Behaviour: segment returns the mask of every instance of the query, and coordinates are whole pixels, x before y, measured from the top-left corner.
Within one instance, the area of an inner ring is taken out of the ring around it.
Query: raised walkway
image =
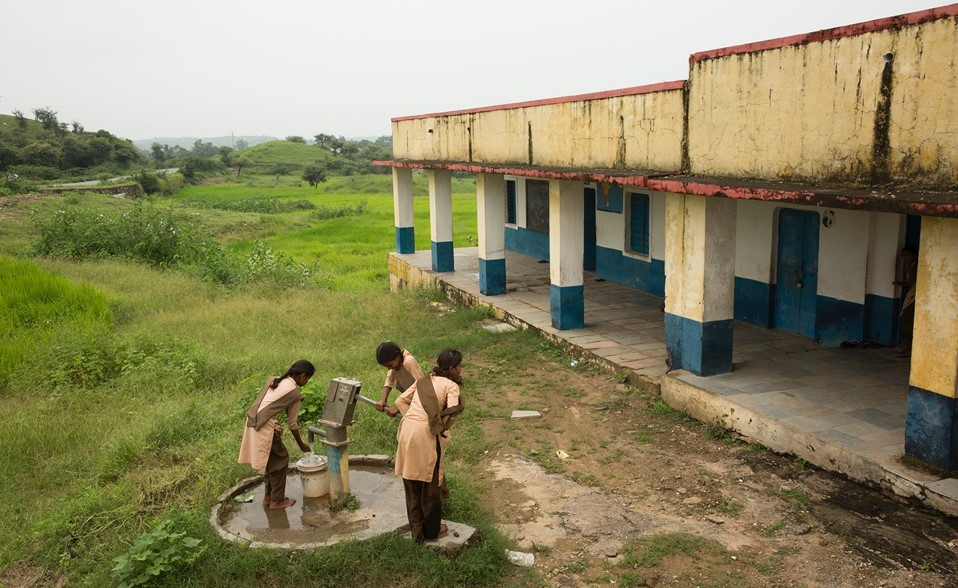
[[[534,329],[544,337],[640,387],[660,393],[673,408],[687,412],[696,419],[732,430],[777,452],[791,454],[821,468],[922,503],[953,516],[958,516],[958,479],[943,477],[903,463],[905,419],[910,363],[888,348],[829,349],[805,338],[736,321],[734,325],[733,371],[704,378],[682,370],[668,371],[662,312],[663,300],[615,283],[599,280],[590,272],[584,272],[585,328],[560,332],[551,325],[549,263],[511,252],[506,255],[507,294],[487,297],[479,292],[477,248],[455,249],[455,272],[436,273],[431,270],[431,251],[419,251],[413,254],[389,254],[391,286],[423,284],[438,287],[451,298],[466,305],[487,304],[499,318],[519,328]]]

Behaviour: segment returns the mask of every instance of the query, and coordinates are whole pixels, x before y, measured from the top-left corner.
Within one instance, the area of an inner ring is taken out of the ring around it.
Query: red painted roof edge
[[[825,195],[812,190],[738,186],[658,175],[652,172],[624,173],[609,174],[599,171],[555,170],[501,165],[389,160],[377,160],[372,163],[381,166],[416,169],[439,169],[477,173],[491,173],[545,179],[576,180],[590,182],[609,183],[663,192],[735,199],[810,205],[819,205],[823,199],[831,200],[831,206],[850,209],[877,209],[875,200],[857,195]],[[903,201],[884,201],[884,205],[893,207],[899,212],[931,216],[958,217],[958,202],[934,203]]]
[[[512,109],[589,100],[593,100],[643,94],[661,91],[682,90],[686,84],[685,80],[673,81],[592,93],[550,98],[467,109],[426,114],[397,117],[391,119],[392,122],[447,116],[467,114]]]
[[[690,64],[709,59],[731,55],[748,53],[831,40],[927,22],[955,16],[958,16],[958,3],[935,8],[828,29],[802,34],[705,51],[692,54],[689,59]]]

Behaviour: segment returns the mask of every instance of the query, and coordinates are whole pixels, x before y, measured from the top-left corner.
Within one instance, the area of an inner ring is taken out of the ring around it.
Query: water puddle
[[[306,548],[332,544],[347,539],[361,540],[400,529],[407,524],[402,479],[394,474],[391,465],[354,465],[352,458],[349,467],[350,491],[361,506],[355,510],[329,510],[329,495],[318,498],[303,498],[303,481],[299,473],[292,470],[287,479],[286,496],[296,499],[296,504],[285,509],[273,510],[262,504],[264,488],[261,480],[254,479],[233,489],[214,509],[211,520],[223,538],[250,542],[255,546],[291,548]],[[251,503],[237,503],[232,498],[242,493],[251,493],[254,497]]]

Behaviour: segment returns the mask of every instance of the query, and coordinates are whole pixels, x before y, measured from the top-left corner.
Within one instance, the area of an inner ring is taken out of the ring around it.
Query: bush
[[[171,211],[157,210],[146,204],[137,203],[132,210],[112,217],[88,210],[59,210],[48,220],[39,224],[40,234],[33,248],[34,254],[75,259],[105,257],[125,258],[165,268],[178,268],[219,284],[230,286],[260,280],[292,285],[305,285],[312,281],[314,269],[273,251],[262,242],[257,241],[249,255],[244,257],[226,250],[215,240],[203,237],[203,229]]]
[[[153,584],[156,580],[170,572],[190,565],[198,559],[206,548],[199,539],[186,536],[185,532],[171,532],[168,521],[163,521],[151,532],[141,535],[125,555],[114,558],[115,565],[111,573],[119,582],[119,588],[131,588],[137,586]]]
[[[145,173],[138,174],[134,176],[134,180],[139,183],[144,193],[150,195],[159,193],[161,189],[160,181],[157,175],[153,173],[143,172]]]
[[[354,206],[350,205],[344,205],[337,207],[321,206],[309,216],[315,220],[325,220],[347,216],[354,216],[366,214],[368,210],[367,200],[362,200]]]
[[[317,208],[315,204],[306,200],[286,200],[263,196],[253,196],[245,199],[213,201],[207,200],[193,200],[182,202],[186,205],[195,208],[208,208],[238,212],[245,212],[267,214],[273,214],[289,212],[300,210],[311,210]]]
[[[165,196],[169,196],[174,194],[180,190],[185,186],[185,179],[183,175],[179,173],[168,173],[166,174],[161,174],[158,176],[160,184],[160,191]]]

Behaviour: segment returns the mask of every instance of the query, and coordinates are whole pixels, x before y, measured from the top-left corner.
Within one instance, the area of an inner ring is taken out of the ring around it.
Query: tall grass
[[[43,271],[31,262],[0,256],[0,329],[0,398],[12,379],[32,377],[22,369],[27,358],[36,356],[56,342],[59,334],[68,331],[82,332],[87,336],[94,336],[108,328],[112,320],[110,308],[106,297],[88,285],[72,283],[61,276]]]
[[[159,209],[149,205],[137,205],[131,210],[113,214],[92,211],[59,209],[51,218],[40,221],[40,233],[33,250],[36,255],[77,259],[88,258],[117,257],[135,260],[166,268],[182,268],[220,284],[232,285],[264,279],[298,285],[307,284],[314,273],[312,269],[259,242],[253,244],[252,250],[245,260],[222,247],[218,242],[204,235],[202,228],[187,218],[169,209]]]
[[[44,256],[30,262],[0,257],[4,319],[3,360],[14,356],[0,405],[0,474],[8,486],[0,496],[0,566],[37,566],[51,585],[63,579],[70,585],[111,585],[111,559],[126,552],[138,536],[166,520],[174,530],[202,540],[207,548],[196,565],[178,570],[157,586],[444,586],[498,586],[512,573],[502,554],[506,541],[496,533],[468,465],[486,446],[469,411],[457,422],[458,436],[450,447],[450,474],[454,492],[448,516],[479,528],[482,540],[454,560],[393,536],[298,554],[248,549],[221,541],[207,522],[209,510],[222,491],[253,472],[236,461],[246,403],[268,377],[281,373],[297,358],[311,359],[320,372],[306,388],[306,413],[320,411],[329,378],[348,377],[362,381],[367,390],[379,391],[385,373],[373,358],[377,343],[392,339],[413,350],[426,368],[443,347],[457,347],[465,353],[465,396],[494,397],[496,391],[479,379],[475,362],[511,366],[515,371],[539,348],[528,333],[491,334],[478,326],[484,311],[463,309],[441,314],[429,302],[440,299],[438,291],[406,291],[390,295],[386,288],[386,254],[394,246],[390,195],[369,195],[366,215],[309,221],[310,211],[287,212],[263,246],[298,261],[324,264],[340,275],[332,289],[296,286],[265,279],[228,288],[167,264],[134,262],[127,256]],[[350,452],[391,454],[395,448],[396,422],[358,407]],[[183,212],[200,214],[203,238],[233,234],[237,223],[254,222],[258,214],[178,206],[172,217],[178,223]],[[116,216],[112,209],[133,210],[128,203],[95,197],[67,208]],[[454,202],[459,230],[474,227],[474,199],[458,193]],[[333,207],[353,205],[362,199],[354,195],[320,196],[317,204]],[[38,203],[36,212],[49,223],[64,202]],[[240,196],[236,186],[220,190],[220,195]],[[166,199],[153,202],[164,220]],[[247,247],[251,242],[234,241],[228,249]],[[428,203],[416,198],[417,212]],[[428,245],[428,229],[418,235]]]

